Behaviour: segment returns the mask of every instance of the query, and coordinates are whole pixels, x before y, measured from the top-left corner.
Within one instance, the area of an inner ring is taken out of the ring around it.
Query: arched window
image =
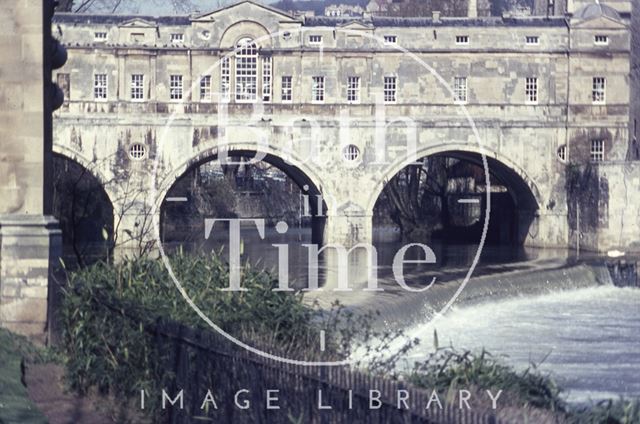
[[[241,102],[253,102],[257,100],[258,50],[256,44],[249,38],[243,38],[237,43],[236,56],[236,76],[235,83],[236,101]]]

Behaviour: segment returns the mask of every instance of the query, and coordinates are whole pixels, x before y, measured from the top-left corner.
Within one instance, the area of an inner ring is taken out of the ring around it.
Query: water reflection
[[[346,276],[350,289],[363,289],[373,286],[372,278],[376,276],[381,287],[394,281],[392,267],[394,258],[405,243],[398,241],[389,241],[388,231],[381,231],[376,234],[373,250],[362,248],[352,250],[348,255],[345,264],[340,261],[345,258],[334,248],[321,249],[317,266],[313,260],[315,255],[311,242],[311,230],[307,228],[292,228],[285,234],[278,234],[273,227],[267,227],[264,240],[260,237],[254,226],[241,227],[241,243],[242,261],[247,262],[270,271],[277,275],[278,271],[278,249],[273,245],[280,244],[288,244],[288,272],[291,286],[300,289],[307,287],[310,278],[317,274],[320,286],[326,290],[344,288],[344,282],[340,286],[340,280]],[[409,286],[415,288],[428,284],[432,279],[424,277],[434,271],[442,278],[445,273],[451,278],[458,278],[465,275],[473,261],[478,249],[478,244],[449,244],[435,240],[426,243],[435,255],[435,263],[406,263],[403,270]],[[543,254],[551,256],[555,253],[513,246],[493,246],[484,246],[481,253],[478,270],[489,269],[493,267],[536,259]],[[170,250],[178,246],[191,251],[218,251],[228,260],[228,231],[224,229],[213,230],[209,239],[205,241],[200,232],[200,241],[194,233],[186,242],[164,242],[165,249]],[[418,262],[425,259],[425,253],[418,247],[412,247],[405,252],[404,260]]]

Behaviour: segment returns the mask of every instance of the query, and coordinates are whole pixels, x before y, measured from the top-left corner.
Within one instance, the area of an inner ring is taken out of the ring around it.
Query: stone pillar
[[[334,215],[328,215],[326,223],[324,240],[325,244],[335,244],[350,248],[360,243],[366,243],[371,244],[373,240],[372,219],[372,215],[359,214],[355,215],[351,214],[338,214]]]
[[[49,280],[59,260],[60,233],[51,214],[52,179],[51,174],[52,152],[51,110],[53,106],[53,88],[49,67],[53,65],[53,60],[45,55],[45,40],[50,30],[49,16],[43,11],[48,3],[40,0],[5,1],[0,19],[1,54],[0,60],[0,152],[0,325],[42,341],[46,340],[48,306]]]
[[[118,204],[114,204],[114,243],[115,243],[113,255],[116,262],[118,262],[128,259],[139,257],[147,253],[151,253],[156,251],[156,235],[153,225],[152,207],[146,204],[143,199],[137,199],[126,203],[124,206]]]
[[[56,282],[62,283],[57,272],[61,248],[61,232],[58,228],[56,220],[51,217],[39,215],[11,214],[0,216],[0,326],[34,338],[42,342],[46,341],[46,323],[51,321],[48,316],[54,310],[48,308],[48,304],[55,301],[56,296],[49,296],[49,290],[55,292]]]

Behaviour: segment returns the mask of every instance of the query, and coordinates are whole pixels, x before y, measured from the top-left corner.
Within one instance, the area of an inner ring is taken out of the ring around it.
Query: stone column
[[[53,103],[53,89],[49,67],[54,62],[44,54],[46,34],[50,25],[44,9],[47,3],[40,0],[5,1],[0,20],[0,101],[0,325],[42,341],[46,340],[49,280],[58,262],[60,239],[60,233],[51,215],[51,195],[52,189],[51,170],[52,156],[51,111]]]
[[[116,202],[114,205],[114,238],[115,245],[113,254],[115,262],[120,262],[126,259],[136,258],[148,253],[157,253],[156,247],[157,243],[156,237],[156,233],[153,226],[152,206],[145,203],[145,199],[134,199],[122,205]]]
[[[371,244],[373,240],[372,221],[372,216],[361,213],[356,214],[350,213],[341,214],[341,212],[327,217],[325,228],[324,240],[325,244],[335,244],[343,246],[348,249],[360,243],[364,243]]]
[[[47,307],[50,302],[54,302],[57,297],[48,295],[56,292],[56,283],[62,283],[60,275],[56,272],[59,268],[58,264],[61,251],[61,232],[58,228],[57,223],[52,217],[40,215],[16,214],[0,215],[0,325],[12,331],[32,337],[41,342],[46,342],[47,322],[51,321],[47,315],[55,312]]]

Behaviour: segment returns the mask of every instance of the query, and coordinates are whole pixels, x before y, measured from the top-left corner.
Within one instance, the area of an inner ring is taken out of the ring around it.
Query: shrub
[[[154,387],[166,377],[158,366],[162,354],[154,344],[153,333],[147,330],[160,318],[198,327],[207,325],[189,306],[175,286],[162,262],[146,257],[116,265],[99,263],[69,275],[60,311],[63,330],[63,348],[67,357],[68,378],[72,388],[82,393],[95,386],[101,391],[129,397],[146,387]],[[187,293],[206,315],[224,330],[234,334],[269,334],[281,344],[307,340],[311,332],[317,333],[315,319],[317,312],[302,303],[300,294],[271,291],[277,284],[269,274],[247,267],[243,268],[243,287],[249,291],[238,293],[221,291],[228,283],[228,267],[216,255],[192,256],[178,252],[170,258],[173,270]]]
[[[171,346],[160,346],[154,332],[160,319],[193,327],[208,328],[207,324],[195,313],[179,292],[162,261],[143,257],[118,264],[99,263],[69,275],[60,311],[63,331],[63,348],[67,358],[67,374],[71,388],[83,394],[93,387],[104,393],[111,393],[124,400],[137,398],[141,390],[153,390],[168,386],[172,378],[165,366]],[[367,347],[363,360],[371,370],[391,369],[398,355],[387,359],[380,354],[400,335],[374,331],[371,326],[372,315],[356,315],[336,303],[328,312],[302,302],[302,292],[276,292],[277,280],[268,273],[246,265],[242,270],[242,287],[248,291],[238,292],[220,291],[229,285],[229,267],[215,254],[194,256],[178,251],[169,258],[173,270],[184,291],[213,322],[225,331],[252,345],[288,356],[323,361],[343,359],[353,350],[371,340],[378,341]],[[327,338],[325,352],[319,352],[318,342],[321,329],[336,337]],[[150,404],[149,408],[153,414],[157,405]]]
[[[538,371],[535,365],[521,372],[517,372],[483,349],[478,355],[468,351],[459,351],[449,347],[438,349],[422,362],[417,363],[407,377],[408,381],[420,387],[437,390],[439,392],[451,393],[461,389],[466,389],[470,388],[495,391],[502,390],[517,403],[523,406],[546,409],[553,411],[565,411],[565,402],[560,398],[561,390],[549,376],[544,375]]]

